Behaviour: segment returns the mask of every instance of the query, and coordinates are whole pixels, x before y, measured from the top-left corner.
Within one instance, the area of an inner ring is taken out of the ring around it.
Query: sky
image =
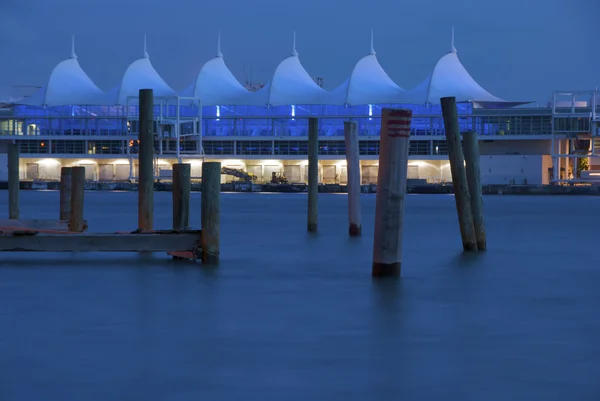
[[[455,30],[455,44],[460,60],[476,81],[494,95],[509,100],[549,101],[553,90],[588,90],[600,86],[600,0],[453,0],[361,0],[305,0],[301,2],[287,2],[279,0],[224,0],[220,1],[174,0],[169,2],[154,0],[105,0],[98,2],[75,0],[0,0],[0,101],[31,92],[25,85],[44,85],[55,65],[71,55],[71,34],[75,35],[76,51],[81,66],[101,89],[108,90],[118,85],[128,65],[143,55],[143,38],[145,33],[151,62],[164,79],[177,91],[191,84],[203,64],[216,55],[217,35],[221,32],[221,49],[228,67],[241,82],[247,73],[253,81],[268,82],[278,64],[291,53],[294,29],[301,62],[311,75],[324,77],[325,89],[333,89],[349,75],[355,63],[369,52],[371,28],[379,62],[394,81],[406,90],[414,87],[428,76],[437,61],[450,50],[452,26]]]

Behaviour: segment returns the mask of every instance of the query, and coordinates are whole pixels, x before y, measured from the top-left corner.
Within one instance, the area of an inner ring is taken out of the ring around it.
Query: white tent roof
[[[452,33],[452,43],[450,52],[441,58],[437,63],[429,77],[415,88],[409,92],[412,96],[416,98],[418,103],[422,103],[439,104],[442,97],[447,97],[451,96],[455,97],[457,102],[475,101],[486,102],[504,102],[504,101],[488,92],[477,83],[471,76],[459,60],[454,45],[454,33]]]
[[[144,37],[144,53],[143,57],[133,62],[127,69],[123,77],[120,85],[107,92],[103,97],[103,104],[110,105],[123,105],[127,104],[127,97],[133,97],[138,98],[140,89],[153,89],[155,97],[174,97],[178,95],[163,79],[154,68],[151,63],[146,48],[146,41]],[[130,103],[136,103],[137,100],[131,99]]]
[[[295,34],[292,55],[281,62],[277,68],[270,83],[258,91],[252,93],[252,104],[257,104],[277,106],[286,105],[319,104],[325,103],[327,98],[328,93],[316,83],[303,67],[298,57],[295,45]]]
[[[358,61],[353,70],[350,77],[338,87],[329,93],[329,104],[345,104],[352,105],[404,103],[407,100],[406,91],[394,83],[378,62],[375,51],[373,47],[373,36],[371,33],[371,45],[370,54]]]
[[[40,89],[32,95],[18,102],[18,104],[43,106],[44,105],[50,106],[73,105],[91,105],[99,103],[102,92],[82,69],[78,62],[74,49],[74,39],[72,45],[71,57],[59,63],[53,70],[45,86]]]
[[[250,100],[250,91],[240,84],[225,64],[220,48],[220,38],[218,42],[217,56],[203,65],[194,83],[184,90],[180,95],[192,97],[200,98],[203,106],[222,105],[246,105]]]

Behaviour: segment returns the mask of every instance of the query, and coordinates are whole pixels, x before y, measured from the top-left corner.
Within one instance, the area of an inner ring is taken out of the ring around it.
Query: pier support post
[[[173,190],[172,194],[173,204],[173,229],[178,230],[185,230],[189,228],[190,189],[190,184],[191,168],[190,164],[177,163],[173,165]]]
[[[203,264],[211,265],[218,264],[220,253],[220,198],[221,162],[204,162],[202,165],[202,182],[201,205],[201,237],[202,259]]]
[[[308,232],[317,232],[318,222],[318,118],[308,118],[308,217],[307,226]]]
[[[353,121],[344,121],[344,132],[346,152],[347,170],[348,215],[349,221],[349,236],[360,236],[362,231],[361,214],[361,207],[360,198],[361,194],[360,179],[360,166],[359,153],[358,130],[357,122]]]
[[[9,219],[13,219],[18,220],[20,216],[19,194],[20,188],[19,165],[19,145],[14,141],[8,144],[8,153],[7,157],[8,165],[8,205]]]
[[[138,209],[138,228],[142,230],[148,231],[153,229],[154,199],[154,170],[153,166],[154,152],[153,115],[153,89],[141,89],[139,92],[139,166]]]
[[[410,128],[412,116],[412,110],[396,109],[382,109],[382,117],[376,201],[374,245],[372,272],[373,277],[399,276],[401,271],[402,246],[404,210],[404,200],[406,189]]]
[[[85,167],[81,166],[72,167],[71,176],[70,214],[69,219],[69,230],[73,232],[83,232],[84,228],[84,200],[85,178]]]
[[[456,99],[453,97],[443,97],[441,101],[445,133],[452,177],[453,186],[460,229],[463,246],[463,250],[469,252],[475,252],[478,250],[473,221],[473,217],[465,167],[465,161],[461,144],[461,136],[459,123],[456,106]]]
[[[71,194],[72,172],[72,167],[61,167],[60,184],[59,217],[60,220],[70,220],[71,200]]]
[[[463,134],[463,143],[467,180],[471,203],[471,208],[478,251],[485,251],[487,247],[486,240],[486,235],[484,218],[481,179],[480,170],[480,156],[478,138],[477,132],[473,131],[468,131]]]

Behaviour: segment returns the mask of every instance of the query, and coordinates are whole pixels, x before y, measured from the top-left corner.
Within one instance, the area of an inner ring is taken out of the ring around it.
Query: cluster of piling
[[[463,142],[461,146],[461,134],[455,97],[443,97],[441,101],[442,111],[454,192],[461,236],[464,251],[469,252],[485,251],[487,247],[483,208],[482,191],[480,175],[480,160],[478,138],[476,131],[468,131],[463,134]]]
[[[221,162],[205,162],[202,167],[201,230],[191,230],[189,226],[191,171],[190,164],[175,164],[173,174],[173,230],[154,230],[154,175],[153,90],[143,89],[139,93],[140,127],[139,137],[138,228],[131,232],[103,233],[86,233],[87,224],[84,218],[85,167],[61,167],[59,211],[59,220],[19,220],[19,150],[16,142],[9,145],[8,165],[9,179],[9,220],[2,223],[0,238],[0,251],[101,252],[167,252],[177,259],[202,259],[203,264],[215,264],[219,262],[220,248],[220,186]]]
[[[404,201],[407,190],[407,179],[412,111],[407,109],[383,109],[382,114],[379,153],[372,273],[373,277],[399,276],[401,272],[404,211]],[[482,200],[482,191],[479,167],[479,149],[477,133],[473,131],[464,132],[464,153],[463,148],[455,98],[451,97],[441,99],[452,178],[461,235],[464,251],[471,252],[486,249],[486,238]],[[345,121],[344,129],[347,169],[348,219],[350,236],[360,236],[362,231],[360,204],[360,172],[358,126],[356,121]],[[318,119],[309,117],[308,164],[308,232],[317,232],[318,207]]]
[[[148,252],[165,251],[177,259],[194,259],[200,255],[204,264],[218,264],[220,252],[220,192],[221,162],[206,162],[202,163],[201,230],[189,230],[191,171],[190,164],[179,163],[173,165],[173,230],[154,231],[154,172],[153,91],[145,88],[139,92],[139,156],[138,229],[130,233],[100,234],[85,234],[87,225],[84,219],[85,167],[62,167],[60,181],[59,224],[68,223],[65,230],[46,231],[50,236],[37,237],[29,246],[16,235],[17,229],[10,235],[2,234],[0,250],[71,251],[129,251]],[[406,193],[412,111],[401,109],[383,109],[382,113],[376,203],[372,275],[376,277],[387,276],[399,276],[401,271],[404,210],[404,200]],[[455,98],[447,97],[441,100],[457,212],[464,251],[471,252],[486,249],[486,240],[479,166],[479,146],[476,132],[470,131],[463,134],[464,143],[461,147],[461,135]],[[362,236],[359,146],[357,121],[348,121],[343,124],[346,150],[348,201],[348,234],[353,237]],[[308,118],[308,196],[307,231],[313,233],[318,230],[318,118]],[[19,220],[19,149],[15,142],[9,145],[8,157],[9,187],[9,220],[21,228],[25,223]],[[44,231],[37,227],[26,227],[31,237]],[[72,234],[61,241],[58,234]]]

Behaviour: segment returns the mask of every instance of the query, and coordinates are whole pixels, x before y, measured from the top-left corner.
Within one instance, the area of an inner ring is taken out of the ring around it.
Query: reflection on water
[[[366,194],[363,200],[363,238],[347,238],[346,196],[321,195],[319,234],[306,234],[306,196],[302,194],[222,194],[222,264],[217,270],[171,260],[164,255],[140,256],[133,254],[1,254],[0,280],[0,400],[256,400],[600,400],[600,323],[598,317],[600,272],[597,249],[600,199],[588,197],[485,197],[489,250],[486,254],[462,255],[452,196],[409,196],[406,207],[403,277],[400,281],[372,281],[370,277],[374,197]],[[86,193],[86,219],[94,232],[136,228],[136,193]],[[22,191],[22,218],[55,218],[58,213],[58,193]],[[156,227],[167,228],[171,217],[170,193],[156,193]],[[199,194],[193,194],[191,222],[199,222]],[[2,208],[6,211],[6,196],[2,196]]]

